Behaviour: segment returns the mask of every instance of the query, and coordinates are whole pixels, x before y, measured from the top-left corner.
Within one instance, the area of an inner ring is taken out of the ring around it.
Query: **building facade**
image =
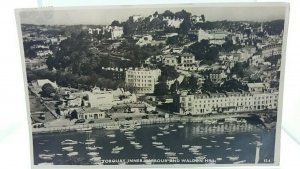
[[[123,27],[114,26],[113,28],[112,26],[111,33],[111,38],[112,40],[117,39],[123,36]]]
[[[176,66],[178,63],[177,58],[174,56],[170,55],[166,55],[163,60],[163,63],[166,65],[172,66]]]
[[[126,70],[126,75],[125,82],[127,87],[134,87],[136,93],[153,93],[154,91],[154,87],[158,78],[161,74],[161,70],[159,69],[155,69],[139,68],[131,69],[133,68]]]
[[[276,92],[264,92],[258,93],[242,92],[244,93],[236,92],[230,92],[226,93],[219,93],[201,94],[197,94],[193,95],[183,94],[179,95],[174,98],[174,102],[177,112],[185,115],[190,114],[194,115],[197,114],[220,113],[232,112],[255,111],[263,110],[268,109],[277,109],[277,105],[278,93]]]

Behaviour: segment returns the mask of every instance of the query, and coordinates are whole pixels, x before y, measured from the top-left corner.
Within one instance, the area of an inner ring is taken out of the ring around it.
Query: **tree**
[[[42,96],[45,97],[51,97],[51,94],[56,92],[56,91],[53,86],[49,83],[47,83],[43,85],[42,88]]]
[[[55,59],[51,56],[49,56],[46,61],[46,63],[48,67],[49,70],[52,71],[55,65]]]
[[[199,89],[198,80],[193,74],[189,79],[189,87],[192,93],[194,93]]]
[[[70,120],[74,119],[78,119],[78,112],[74,109],[70,114]]]
[[[111,23],[111,26],[120,26],[122,25],[118,22],[120,21],[115,20]]]
[[[168,93],[168,86],[165,82],[161,82],[157,84],[156,83],[154,90],[154,94],[158,96],[161,96],[169,94]]]
[[[239,77],[243,78],[245,75],[245,69],[249,67],[249,64],[244,62],[242,63],[238,62],[237,64],[236,62],[234,66],[231,70],[231,75],[237,75]]]
[[[205,21],[205,17],[202,13],[201,18],[204,23]]]
[[[176,81],[170,86],[170,91],[172,94],[176,94],[179,88],[179,84],[180,85],[178,80],[174,80]]]

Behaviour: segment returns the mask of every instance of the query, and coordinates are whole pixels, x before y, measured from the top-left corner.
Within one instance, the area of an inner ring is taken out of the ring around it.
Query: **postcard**
[[[285,3],[216,3],[212,4],[189,4],[85,7],[16,9],[17,24],[19,31],[28,109],[28,116],[31,145],[32,167],[41,169],[43,165],[77,167],[87,167],[95,165],[114,166],[178,166],[228,166],[279,165],[280,134],[283,84],[289,5]]]

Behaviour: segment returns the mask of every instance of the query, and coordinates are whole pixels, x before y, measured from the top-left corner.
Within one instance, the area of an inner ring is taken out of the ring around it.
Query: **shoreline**
[[[86,124],[80,124],[71,126],[63,127],[38,128],[34,128],[32,129],[32,133],[33,135],[37,134],[48,133],[58,133],[75,131],[82,132],[86,132],[84,131],[78,131],[78,130],[86,128],[97,129],[101,129],[101,128],[105,129],[107,127],[119,127],[122,125],[132,125],[134,126],[139,123],[142,125],[160,124],[179,123],[201,123],[201,127],[202,126],[205,133],[224,132],[232,132],[236,131],[253,130],[258,129],[260,128],[256,126],[247,122],[246,123],[236,122],[224,122],[215,124],[208,124],[204,123],[204,121],[209,119],[197,118],[160,118],[156,119],[142,119],[138,120],[122,121],[114,122],[114,121],[102,123]],[[211,120],[216,120],[213,118],[211,118]],[[118,130],[120,129],[115,129]]]

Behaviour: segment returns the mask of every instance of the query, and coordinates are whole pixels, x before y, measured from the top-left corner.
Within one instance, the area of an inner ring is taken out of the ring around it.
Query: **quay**
[[[90,128],[94,129],[101,128],[105,128],[110,126],[133,125],[139,123],[142,125],[162,124],[177,123],[199,123],[199,131],[204,133],[233,132],[252,131],[256,131],[260,130],[260,128],[254,125],[252,125],[247,123],[243,123],[235,122],[231,123],[225,122],[227,123],[220,123],[210,124],[202,123],[208,118],[202,119],[204,118],[194,118],[170,117],[172,118],[141,119],[137,120],[123,121],[117,121],[119,122],[112,121],[99,123],[89,124],[78,124],[70,126],[55,127],[41,128],[33,128],[32,131],[33,134],[44,133],[56,133],[74,131],[84,128]]]

